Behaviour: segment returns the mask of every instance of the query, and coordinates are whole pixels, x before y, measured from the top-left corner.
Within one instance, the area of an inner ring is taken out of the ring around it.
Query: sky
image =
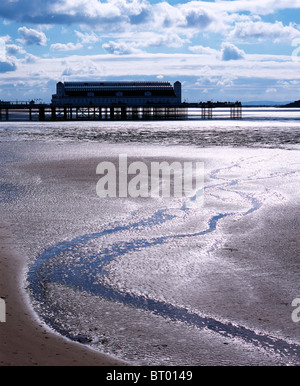
[[[230,0],[184,1],[168,0],[1,0],[0,7],[0,100],[50,102],[58,81],[110,80],[182,81],[182,100],[188,102],[209,101],[275,101],[280,103],[300,99],[300,0]]]

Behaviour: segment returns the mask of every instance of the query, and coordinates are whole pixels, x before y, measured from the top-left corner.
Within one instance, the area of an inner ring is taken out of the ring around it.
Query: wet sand
[[[2,298],[5,298],[6,306],[6,323],[0,323],[0,366],[123,366],[127,364],[121,361],[97,352],[81,344],[68,340],[49,329],[46,325],[38,320],[34,314],[30,306],[25,292],[22,287],[23,279],[23,274],[27,260],[17,252],[13,246],[16,241],[13,235],[8,233],[9,224],[0,224],[0,293]]]
[[[12,218],[12,223],[0,223],[0,296],[6,301],[6,323],[0,323],[0,366],[129,366],[129,363],[99,352],[87,346],[64,337],[54,331],[42,321],[38,317],[34,311],[25,287],[25,279],[26,271],[31,262],[28,256],[22,254],[22,244],[32,242],[32,238],[26,239],[26,232],[30,233],[30,229],[34,228],[35,234],[33,238],[38,237],[37,228],[44,228],[45,224],[35,224],[35,218],[31,211],[28,207],[28,214],[25,213],[25,221],[14,214]],[[73,158],[60,161],[52,160],[50,155],[50,161],[35,161],[31,159],[23,165],[22,162],[17,162],[16,167],[22,171],[33,176],[41,174],[45,180],[51,179],[54,185],[58,182],[62,187],[65,183],[70,191],[87,180],[93,187],[97,178],[95,171],[98,158],[82,157],[75,164]],[[19,229],[24,238],[20,238],[15,234]],[[55,220],[46,226],[55,228]],[[51,153],[51,146],[45,151]],[[57,193],[58,201],[61,194]],[[68,216],[68,210],[64,216]]]
[[[209,286],[197,284],[201,293],[201,309],[209,314],[211,310],[216,310],[230,320],[245,322],[252,328],[276,333],[297,342],[299,326],[291,321],[291,302],[298,294],[298,266],[299,246],[297,242],[299,225],[298,214],[299,202],[293,202],[293,197],[297,197],[297,191],[292,191],[287,187],[285,192],[283,184],[282,190],[290,200],[265,208],[264,221],[257,221],[257,217],[241,219],[237,222],[227,222],[227,242],[219,252],[223,262],[215,281],[210,281],[210,270],[204,276],[209,282]],[[46,226],[49,228],[59,222],[56,216],[61,214],[57,210],[54,216],[35,216],[25,213],[23,218],[12,217],[12,223],[0,223],[0,296],[5,298],[7,309],[6,323],[0,323],[0,366],[122,366],[127,364],[109,356],[103,355],[82,344],[70,340],[59,335],[38,319],[32,309],[24,287],[24,275],[28,263],[27,256],[20,253],[22,249],[18,243],[31,242],[39,235],[38,231]],[[30,173],[29,182],[33,176],[42,176],[43,181],[40,186],[56,186],[58,199],[63,196],[64,189],[73,190],[77,186],[78,197],[76,202],[79,208],[86,193],[86,183],[93,188],[97,179],[95,175],[96,158],[83,156],[74,163],[72,158],[65,158],[49,162],[31,161],[18,166],[22,172]],[[220,347],[220,356],[228,356],[232,353],[238,358],[237,352],[246,357],[241,362],[248,360],[246,351],[239,347],[236,353],[233,345],[225,344]],[[235,268],[236,284],[240,298],[233,298],[230,287],[224,288],[232,279],[230,267]],[[202,349],[206,354],[198,360],[205,363],[209,354],[210,346],[204,340]],[[280,364],[281,360],[271,357],[262,364]],[[45,200],[49,205],[44,209],[46,214],[52,204],[54,209],[58,203]],[[71,200],[65,210],[65,215],[75,202]],[[99,204],[95,199],[95,207],[91,207],[91,213],[96,211]],[[99,211],[102,216],[111,216],[110,212]],[[22,228],[19,235],[16,231],[19,225]],[[228,264],[228,271],[220,271]],[[60,223],[60,232],[65,223]],[[217,365],[218,359],[211,359]],[[252,361],[258,363],[259,357]],[[27,238],[20,238],[21,233]],[[78,217],[80,225],[82,219]],[[216,273],[214,266],[212,272]]]

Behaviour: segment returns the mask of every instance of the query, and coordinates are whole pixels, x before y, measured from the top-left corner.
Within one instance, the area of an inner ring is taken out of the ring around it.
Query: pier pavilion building
[[[174,85],[167,81],[122,81],[118,82],[106,81],[100,82],[59,82],[56,86],[56,94],[52,95],[52,106],[105,106],[120,105],[135,106],[158,105],[177,105],[181,104],[181,84],[178,80]]]

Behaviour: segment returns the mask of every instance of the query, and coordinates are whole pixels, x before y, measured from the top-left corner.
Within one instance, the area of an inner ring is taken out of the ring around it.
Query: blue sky
[[[183,99],[190,102],[211,100],[272,101],[291,101],[300,99],[300,0],[216,0],[207,1],[113,0],[0,0],[0,100],[24,100],[39,99],[49,103],[58,81],[84,80],[154,80],[182,81],[183,85]]]

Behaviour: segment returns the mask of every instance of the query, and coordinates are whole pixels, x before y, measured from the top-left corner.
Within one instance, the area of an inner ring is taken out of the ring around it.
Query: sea
[[[86,121],[29,122],[15,119],[0,122],[0,209],[2,222],[9,224],[16,241],[15,246],[28,262],[22,284],[36,318],[57,334],[137,366],[264,365],[300,365],[300,325],[295,318],[294,300],[300,297],[299,277],[300,263],[299,257],[300,109],[244,107],[242,119],[230,119],[229,109],[214,109],[213,119],[199,119],[193,110],[187,120],[161,121]],[[139,162],[149,166],[151,162],[201,162],[204,166],[203,186],[189,196],[175,197],[98,197],[96,188],[99,177],[96,171],[100,161],[117,165],[119,156],[126,154],[129,162]]]

